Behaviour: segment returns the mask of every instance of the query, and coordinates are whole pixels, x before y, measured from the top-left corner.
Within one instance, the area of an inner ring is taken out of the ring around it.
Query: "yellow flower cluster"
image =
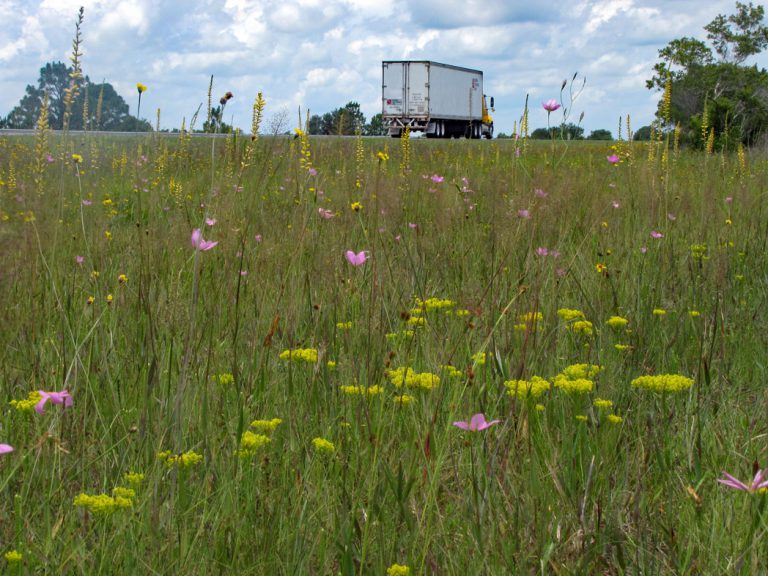
[[[401,406],[407,406],[416,399],[412,396],[407,394],[399,394],[392,399],[397,404]]]
[[[234,376],[230,373],[223,373],[218,375],[214,376],[214,380],[218,382],[219,384],[224,386],[234,384]]]
[[[250,423],[250,426],[258,431],[265,432],[271,432],[275,430],[283,421],[279,418],[275,418],[268,420],[255,420]]]
[[[380,394],[384,391],[381,386],[375,385],[368,387],[361,385],[345,385],[341,386],[341,390],[344,394],[352,396],[366,396],[372,397]]]
[[[655,392],[679,392],[687,390],[693,385],[694,381],[693,379],[680,375],[666,374],[660,374],[658,375],[647,375],[638,377],[631,381],[631,385],[636,388],[640,388]]]
[[[3,556],[9,564],[21,562],[23,555],[16,550],[7,551]]]
[[[237,455],[241,458],[249,458],[254,457],[259,450],[271,442],[271,438],[263,434],[257,434],[248,430],[247,430],[241,435],[240,447],[237,452]]]
[[[518,318],[518,323],[514,325],[514,329],[518,331],[524,331],[529,332],[538,330],[538,326],[544,319],[542,312],[530,312],[520,315]]]
[[[709,260],[708,249],[707,245],[702,243],[703,244],[693,244],[690,246],[691,256],[694,260]]]
[[[411,338],[415,335],[415,331],[406,329],[400,332],[396,332],[390,333],[385,334],[386,339],[390,341],[396,341],[400,339],[407,339]]]
[[[463,376],[462,371],[451,365],[444,365],[440,367],[448,378],[462,378]]]
[[[422,326],[426,325],[426,319],[422,317],[413,315],[406,320],[407,325],[412,326]]]
[[[656,308],[651,312],[656,316],[663,316],[667,314],[666,310],[661,308]]]
[[[592,379],[602,370],[602,366],[587,364],[575,364],[569,366],[554,378],[554,386],[569,394],[582,394],[591,392],[594,385]]]
[[[563,321],[570,322],[578,320],[584,320],[585,316],[583,312],[576,309],[571,309],[563,308],[557,310],[557,314]]]
[[[350,321],[346,322],[340,322],[336,323],[336,328],[339,330],[348,330],[352,328],[352,323],[353,322]]]
[[[576,334],[580,334],[586,336],[591,336],[593,333],[593,325],[590,321],[584,320],[578,320],[570,324],[570,329]]]
[[[433,297],[423,301],[417,297],[415,298],[416,304],[420,309],[429,311],[436,310],[453,308],[455,306],[455,302],[449,299],[442,299]]]
[[[611,327],[616,329],[625,327],[628,323],[627,319],[620,316],[611,316],[605,323]]]
[[[324,455],[330,455],[334,454],[336,450],[335,445],[331,442],[323,438],[317,437],[312,440],[313,446],[317,453]]]
[[[482,366],[485,365],[486,361],[491,355],[490,353],[480,351],[472,355],[471,359],[473,363],[478,366]]]
[[[127,488],[115,488],[112,496],[106,494],[90,495],[82,493],[74,498],[73,505],[77,507],[82,507],[94,514],[103,515],[109,515],[121,509],[131,508],[133,505],[133,497],[135,497],[135,492]]]
[[[509,396],[517,397],[518,399],[537,398],[549,390],[551,386],[550,382],[545,379],[538,376],[534,376],[529,380],[513,380],[505,381],[504,384],[508,391]]]
[[[125,482],[132,486],[138,486],[144,481],[145,475],[141,473],[129,472],[124,474],[123,478]]]
[[[397,564],[393,564],[387,569],[386,576],[410,576],[411,572],[409,567],[404,565]]]
[[[318,359],[318,349],[308,348],[306,349],[300,349],[286,350],[281,353],[279,357],[283,360],[303,361],[309,363],[317,363]]]
[[[611,400],[596,398],[593,402],[594,406],[599,409],[610,409],[613,407],[613,403]]]
[[[41,399],[41,397],[38,391],[31,391],[28,395],[27,399],[21,400],[11,400],[10,405],[18,411],[21,412],[32,412],[35,406]]]
[[[610,414],[606,416],[607,420],[607,421],[613,424],[618,424],[622,422],[623,422],[623,418],[621,416],[614,414]]]
[[[171,451],[158,452],[158,459],[165,462],[168,467],[188,468],[198,464],[203,461],[203,456],[191,450],[177,455],[171,453]]]
[[[440,382],[439,376],[428,372],[422,373],[415,373],[412,368],[403,367],[392,370],[386,370],[385,374],[392,384],[398,388],[404,385],[409,388],[421,388],[427,390],[431,390],[439,386]]]

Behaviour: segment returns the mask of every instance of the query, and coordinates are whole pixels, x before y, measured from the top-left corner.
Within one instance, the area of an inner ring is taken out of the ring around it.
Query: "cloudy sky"
[[[40,67],[48,61],[68,61],[78,7],[85,6],[83,32],[83,68],[93,81],[109,81],[135,110],[137,81],[149,86],[142,100],[142,116],[154,119],[154,111],[160,107],[162,127],[179,127],[206,99],[210,75],[214,75],[214,96],[230,91],[236,96],[227,107],[227,121],[249,130],[253,99],[261,89],[267,101],[267,120],[283,115],[292,128],[297,123],[297,108],[322,113],[358,100],[367,118],[381,110],[381,60],[432,60],[483,70],[485,92],[496,97],[495,130],[510,133],[528,93],[534,106],[530,128],[546,125],[546,115],[539,105],[542,100],[557,98],[562,80],[577,73],[587,84],[573,106],[573,121],[583,112],[586,131],[605,127],[615,134],[619,116],[630,113],[635,129],[651,121],[658,96],[644,88],[659,50],[674,38],[686,36],[706,37],[702,27],[720,13],[734,13],[735,0],[576,0],[569,2],[482,0],[0,0],[0,115],[6,115],[20,99],[27,84],[35,84]],[[768,68],[766,54],[749,61]]]

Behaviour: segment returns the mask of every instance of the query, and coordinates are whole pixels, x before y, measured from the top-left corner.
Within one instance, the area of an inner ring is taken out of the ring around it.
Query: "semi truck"
[[[421,132],[428,138],[448,138],[455,137],[478,138],[493,138],[493,123],[483,90],[483,75],[481,71],[429,61],[382,61],[382,120],[390,136],[399,137],[407,127],[412,132]],[[493,111],[494,100],[490,97],[490,111]]]

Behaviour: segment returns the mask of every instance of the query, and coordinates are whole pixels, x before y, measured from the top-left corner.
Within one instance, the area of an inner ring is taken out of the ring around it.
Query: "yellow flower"
[[[118,282],[121,284],[125,284],[128,280],[128,278],[126,274],[120,274],[118,277]]]
[[[350,208],[355,212],[359,212],[362,208],[363,207],[361,203],[356,201],[356,202],[351,203]]]
[[[622,423],[623,419],[621,416],[614,414],[610,414],[606,416],[609,423],[616,424]]]
[[[72,154],[71,159],[72,157],[73,162],[77,164],[81,163],[83,161],[83,157],[79,154]]]
[[[308,348],[306,349],[301,349],[285,350],[279,355],[280,359],[285,360],[301,361],[309,363],[316,363],[318,360],[318,349]]]
[[[381,386],[375,385],[368,387],[361,385],[345,385],[341,386],[341,390],[344,394],[354,396],[366,396],[373,396],[381,394],[383,392],[383,388]]]
[[[659,308],[655,308],[652,313],[656,316],[662,316],[666,314],[666,310],[664,309]]]
[[[538,376],[533,376],[529,381],[523,380],[513,380],[505,381],[504,384],[508,391],[508,395],[521,399],[532,398],[537,398],[549,390],[551,386],[550,382]]]
[[[576,415],[575,418],[577,421],[582,422],[586,422],[588,421],[588,417],[585,415]]]
[[[336,328],[339,330],[348,330],[352,328],[352,323],[353,322],[350,321],[346,322],[340,322],[336,323]]]
[[[227,386],[233,384],[234,384],[234,376],[230,373],[223,373],[216,375],[212,378],[219,384],[223,386]]]
[[[275,430],[283,421],[279,418],[274,418],[269,420],[255,420],[251,422],[250,426],[255,429],[259,431],[267,432],[271,432]]]
[[[109,231],[105,231],[105,236],[106,240],[111,241],[112,239],[112,233]]]
[[[259,449],[269,444],[271,440],[269,437],[263,434],[256,434],[247,430],[241,436],[240,448],[237,452],[237,455],[242,458],[246,458],[255,456]]]
[[[10,564],[17,563],[21,562],[23,555],[16,550],[12,550],[5,553],[4,556],[5,560]]]
[[[133,506],[133,502],[131,498],[117,495],[111,496],[106,494],[90,495],[82,493],[74,498],[73,505],[77,507],[84,507],[94,514],[103,515],[109,515],[121,509],[129,508]]]
[[[631,386],[657,392],[678,392],[688,390],[693,384],[695,380],[681,375],[661,374],[659,375],[647,375],[638,377],[631,381]]]
[[[176,466],[182,468],[188,468],[198,464],[203,461],[203,456],[191,450],[177,455],[172,454],[170,451],[165,451],[158,453],[158,459],[164,461],[168,467]]]
[[[618,316],[611,316],[606,322],[610,327],[615,328],[622,328],[628,324],[628,319]]]
[[[32,412],[36,404],[41,400],[41,396],[38,391],[30,391],[26,399],[22,400],[11,400],[9,404],[15,409],[20,412]]]
[[[312,440],[313,447],[319,454],[328,455],[332,455],[336,451],[335,445],[331,442],[323,438],[317,437]]]
[[[689,311],[689,315],[691,318],[695,318],[700,316],[700,312],[696,310],[691,310]]]
[[[404,565],[394,564],[387,569],[386,576],[410,576],[411,572],[409,567]]]
[[[91,272],[91,278],[95,280],[96,280],[99,278],[100,274],[98,271],[95,270]]]
[[[607,271],[607,267],[605,264],[601,263],[597,263],[595,266],[595,270],[599,273],[603,273]]]
[[[87,304],[91,305],[92,304],[93,304],[95,300],[94,296],[90,295],[87,299]]]
[[[123,478],[125,482],[132,486],[137,486],[143,482],[145,475],[141,473],[127,472],[129,473],[124,474]]]
[[[573,332],[577,334],[581,334],[587,336],[591,336],[593,333],[593,326],[591,322],[583,320],[573,322],[570,326]]]
[[[570,309],[565,308],[557,310],[557,315],[563,320],[567,322],[571,322],[577,320],[581,320],[585,319],[585,315],[582,311],[575,309]]]
[[[623,344],[615,344],[614,347],[617,350],[622,351],[627,350],[631,347],[629,345]]]
[[[390,381],[395,387],[400,388],[404,385],[408,388],[419,388],[427,390],[431,390],[439,386],[440,382],[439,376],[428,372],[422,373],[415,373],[412,368],[401,367],[396,369],[385,370],[385,374]]]
[[[613,407],[613,402],[610,400],[598,398],[596,398],[593,402],[593,404],[596,408],[601,409],[609,409]]]
[[[536,404],[535,407],[536,411],[539,412],[544,412],[545,410],[545,406],[542,404]]]
[[[141,83],[137,83],[136,86],[138,93],[141,94],[147,90],[147,86]]]
[[[407,394],[399,394],[393,398],[393,401],[400,406],[404,406],[408,405],[416,399],[412,396]]]
[[[389,160],[389,157],[387,153],[383,151],[379,151],[378,153],[377,151],[377,156],[380,161],[385,161]]]

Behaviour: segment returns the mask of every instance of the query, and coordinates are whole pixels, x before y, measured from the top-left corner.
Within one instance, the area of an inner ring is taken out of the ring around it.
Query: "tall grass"
[[[766,571],[766,495],[731,491],[715,482],[722,470],[750,479],[754,466],[768,468],[766,419],[766,195],[768,180],[765,158],[681,152],[664,160],[637,143],[616,167],[607,162],[608,146],[575,143],[555,168],[550,144],[530,144],[519,158],[512,142],[345,139],[244,139],[240,134],[212,148],[209,141],[48,136],[52,162],[40,169],[32,139],[0,138],[0,233],[2,317],[0,379],[0,439],[16,449],[0,458],[0,552],[17,550],[23,557],[2,568],[17,573],[232,574],[384,574],[394,563],[409,567],[412,574],[758,573]],[[588,394],[570,394],[554,378],[574,363],[601,366]],[[630,385],[646,374],[676,374],[694,379],[690,389],[664,395]],[[42,415],[11,401],[64,387],[74,398],[70,409],[48,402]],[[110,494],[118,486],[136,490],[109,514],[75,500],[80,495]],[[536,376],[551,383],[541,396],[509,394],[514,381]],[[462,431],[451,424],[479,412],[502,422],[481,432]],[[190,232],[208,217],[217,220],[201,232],[218,246],[203,253],[190,247]],[[561,318],[560,309],[580,310],[592,329]],[[350,266],[344,251],[369,251],[364,265]],[[174,414],[182,414],[178,440],[174,441]],[[626,326],[605,324],[614,315],[628,320]],[[284,352],[308,348],[305,361]]]

